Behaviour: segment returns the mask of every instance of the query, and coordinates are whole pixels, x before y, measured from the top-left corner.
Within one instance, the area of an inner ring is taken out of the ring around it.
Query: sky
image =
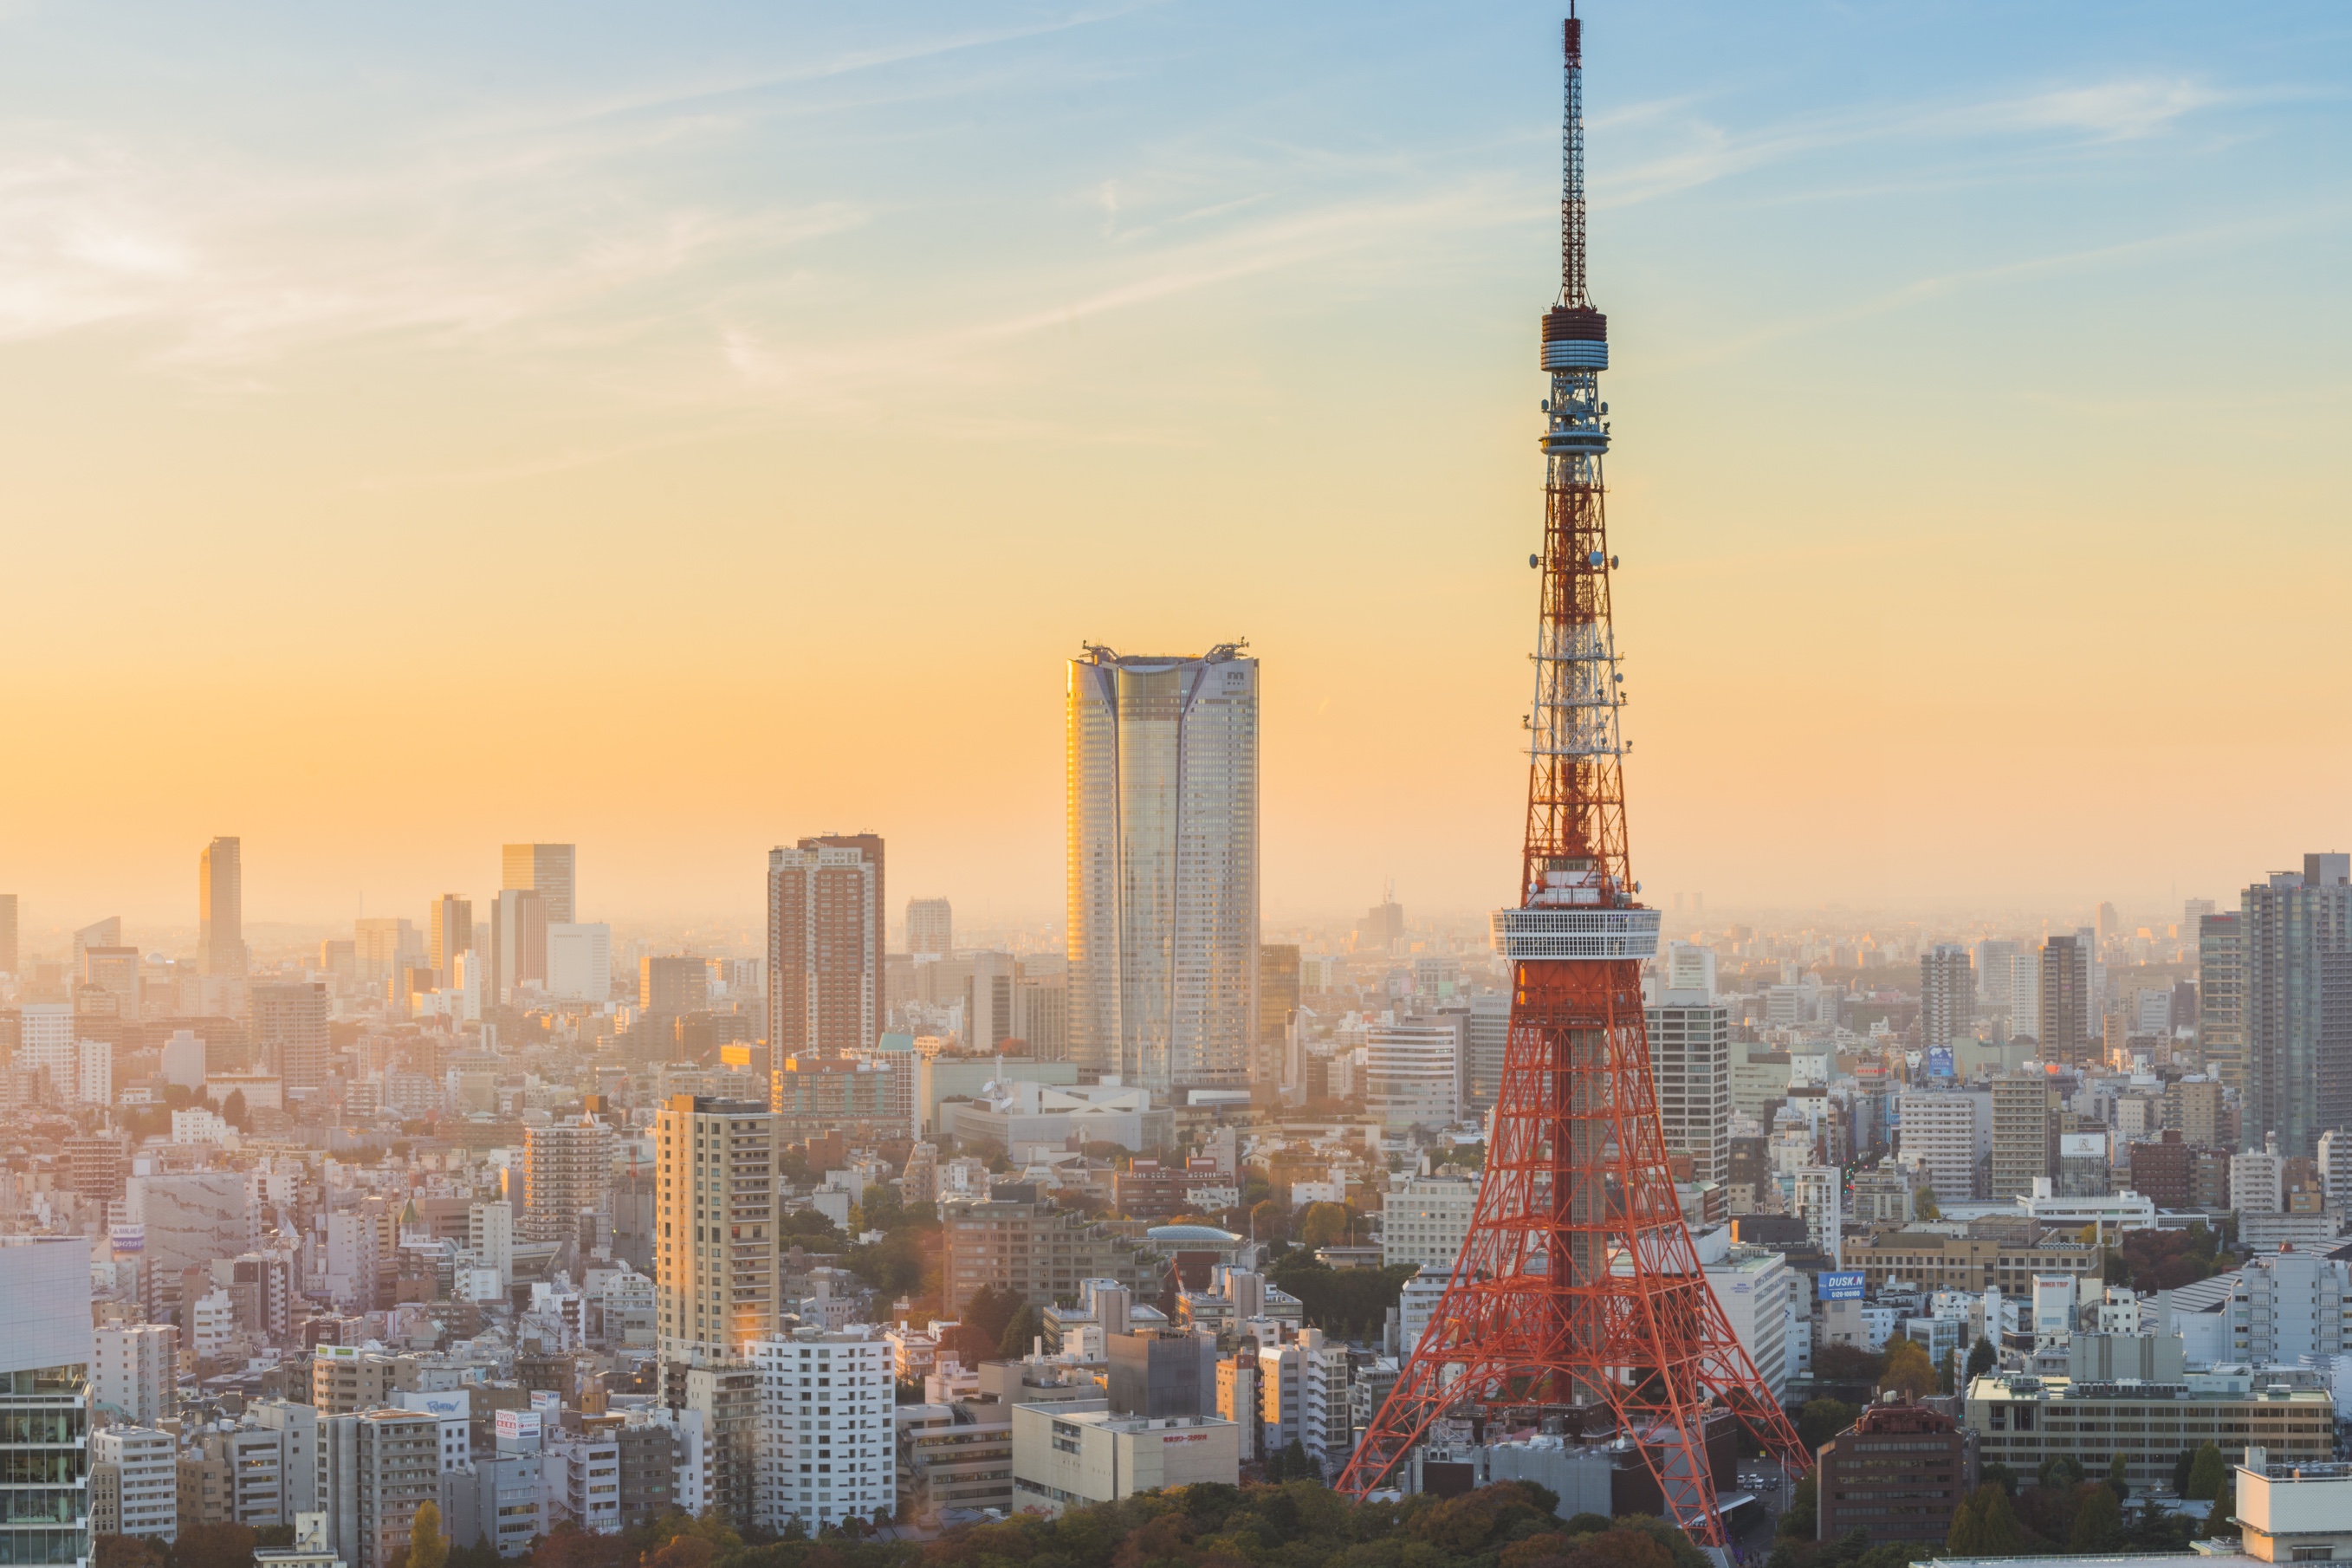
[[[755,910],[769,845],[827,829],[887,835],[891,897],[949,895],[964,919],[1059,919],[1063,662],[1085,641],[1168,653],[1243,637],[1265,662],[1263,895],[1269,921],[1359,910],[1391,879],[1413,914],[1506,902],[1519,840],[1540,496],[1536,322],[1557,288],[1558,12],[1533,5],[167,5],[0,0],[0,657],[10,711],[0,783],[0,888],[22,893],[26,928],[192,920],[196,852],[215,833],[244,839],[248,921],[341,921],[494,889],[503,839],[577,840],[585,917]],[[2334,5],[1593,3],[1586,16],[1593,294],[1612,322],[1611,489],[1634,868],[1654,900],[1700,892],[1712,909],[2166,906],[2351,843],[2346,418],[2352,383],[2352,14]]]

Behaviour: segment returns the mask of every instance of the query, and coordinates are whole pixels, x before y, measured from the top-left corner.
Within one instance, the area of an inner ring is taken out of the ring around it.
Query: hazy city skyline
[[[1060,666],[1082,642],[1188,647],[1244,635],[1265,663],[1265,888],[1268,913],[1353,908],[1393,874],[1415,908],[1473,910],[1506,900],[1520,795],[1538,376],[1525,336],[1545,297],[1557,106],[1543,6],[1355,18],[1150,7],[1074,18],[1005,6],[831,20],[721,8],[693,30],[608,16],[546,55],[514,18],[449,29],[307,17],[261,58],[169,14],[131,39],[75,12],[11,14],[0,220],[20,287],[0,309],[18,453],[0,488],[23,580],[73,586],[24,596],[0,639],[44,762],[0,778],[0,874],[35,925],[180,919],[195,847],[240,836],[247,921],[335,921],[496,887],[498,845],[527,836],[580,843],[599,910],[615,916],[757,910],[764,851],[816,824],[887,837],[908,889],[1038,919],[1061,902]],[[2079,907],[2225,891],[2339,836],[2333,739],[2303,721],[2345,701],[2318,616],[2272,615],[2352,566],[2327,514],[2344,461],[2334,440],[2346,37],[2332,12],[2288,5],[2224,29],[2190,8],[1772,14],[1726,6],[1623,7],[1592,105],[1601,289],[1621,322],[1613,468],[1637,874],[1727,907]],[[2187,391],[2165,344],[2226,300],[2229,319]],[[902,702],[940,682],[980,668],[987,701]],[[2186,714],[2227,714],[2229,745],[2188,745]],[[391,74],[331,96],[362,58]]]

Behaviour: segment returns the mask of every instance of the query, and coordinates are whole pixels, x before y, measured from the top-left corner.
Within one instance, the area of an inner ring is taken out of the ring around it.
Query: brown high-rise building
[[[275,1069],[288,1090],[320,1087],[327,1079],[331,1048],[326,985],[317,981],[256,984],[251,990],[252,1037],[265,1069]]]
[[[536,891],[543,901],[545,921],[551,924],[572,924],[576,919],[576,846],[570,844],[507,844],[502,847],[502,887],[506,889]]]
[[[14,893],[0,893],[0,973],[15,974],[18,972],[19,959],[18,895]]]
[[[215,837],[200,855],[198,966],[202,974],[243,975],[247,970],[246,945],[242,936],[241,839],[232,837]]]
[[[611,1127],[589,1115],[558,1121],[546,1127],[525,1126],[525,1207],[522,1234],[530,1241],[560,1241],[579,1235],[579,1215],[585,1210],[609,1215],[614,1138]]]
[[[1882,1541],[1946,1541],[1956,1510],[1979,1484],[1978,1434],[1947,1415],[1913,1405],[1874,1404],[1865,1408],[1854,1425],[1819,1448],[1817,1539],[1831,1542],[1857,1528]]]
[[[1289,1024],[1300,1003],[1301,955],[1297,944],[1261,944],[1259,948],[1257,1015],[1253,1078],[1255,1082],[1276,1086],[1281,1080],[1281,1060]]]
[[[831,835],[803,838],[796,847],[772,850],[769,868],[768,961],[769,964],[769,1068],[793,1056],[837,1057],[874,1047],[883,1025],[884,915],[883,841],[875,835]]]
[[[644,1013],[664,1019],[673,1019],[702,1010],[708,1003],[708,963],[702,957],[691,955],[645,956],[640,961],[639,1006]]]
[[[2084,1061],[2090,1035],[2090,1020],[2097,1015],[2096,1000],[2090,995],[2089,959],[2076,937],[2052,937],[2046,941],[2041,954],[2040,1059],[2071,1065]]]

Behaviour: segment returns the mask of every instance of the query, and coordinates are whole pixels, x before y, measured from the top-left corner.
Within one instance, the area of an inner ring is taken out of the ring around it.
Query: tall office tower
[[[1245,1086],[1256,1026],[1260,885],[1258,661],[1221,644],[1198,658],[1124,657],[1095,645],[1067,665],[1066,752],[1067,913],[1071,1059],[1165,1094],[1180,1088]]]
[[[578,1236],[580,1216],[584,1210],[609,1215],[614,1141],[613,1129],[605,1123],[586,1115],[525,1128],[525,1238],[533,1242],[562,1241]]]
[[[14,1564],[79,1564],[89,1560],[87,1446],[90,1425],[89,1374],[92,1341],[89,1304],[89,1247],[82,1238],[0,1237],[0,1301],[6,1304],[6,1326],[0,1332],[0,1432],[6,1433],[6,1508],[0,1519],[0,1561]]]
[[[505,889],[497,895],[490,922],[490,982],[497,1003],[510,1003],[518,988],[529,982],[547,986],[550,979],[550,925],[546,896],[535,889]]]
[[[18,895],[15,893],[0,893],[0,974],[16,975],[19,971],[20,952],[19,949]]]
[[[672,1367],[704,1365],[741,1357],[750,1343],[772,1332],[776,1324],[773,1118],[765,1104],[682,1095],[668,1100],[656,1113],[655,1133],[656,1197],[656,1337],[660,1359]]]
[[[1259,950],[1256,1033],[1252,1071],[1253,1082],[1275,1087],[1282,1081],[1283,1055],[1291,1022],[1300,1004],[1301,954],[1297,944],[1261,944]]]
[[[2011,1004],[2009,959],[2017,953],[2017,943],[2011,939],[1980,939],[1974,946],[1979,1003],[1997,1011],[2006,1011]]]
[[[121,922],[120,916],[104,918],[73,932],[70,973],[78,979],[82,975],[87,951],[92,946],[110,948],[122,945]]]
[[[1487,992],[1475,994],[1469,999],[1467,1092],[1470,1111],[1482,1118],[1494,1109],[1500,1092],[1509,1031],[1510,998],[1508,992]]]
[[[576,846],[572,844],[509,844],[502,847],[502,890],[530,890],[541,895],[547,924],[569,924],[576,922]]]
[[[2107,942],[2116,939],[2121,933],[2120,917],[2112,902],[2102,901],[2097,908],[2093,936],[2098,949],[2103,949]]]
[[[1668,1153],[1687,1152],[1693,1160],[1693,1181],[1724,1183],[1728,1181],[1731,1052],[1728,1010],[1703,990],[1667,988],[1646,1014],[1660,1116]]]
[[[456,894],[444,894],[432,900],[427,919],[428,962],[446,984],[453,984],[457,955],[471,949],[474,927],[470,900]]]
[[[2041,1040],[2041,957],[2036,952],[2013,952],[2003,961],[2008,968],[2007,992],[2008,995],[2009,1033],[2011,1037],[2025,1037]]]
[[[913,955],[943,958],[953,954],[953,925],[950,901],[944,898],[910,900],[907,907],[908,951]]]
[[[1016,1037],[1015,1020],[1018,964],[1010,953],[982,951],[972,955],[972,973],[966,986],[963,1038],[966,1048],[982,1053],[994,1053],[1003,1048],[1003,1042]]]
[[[839,1057],[873,1047],[881,1032],[884,956],[881,846],[878,837],[832,836],[802,839],[798,847],[771,851],[768,881],[769,1069],[795,1056]]]
[[[1355,931],[1355,952],[1387,956],[1404,933],[1404,917],[1402,909],[1394,899],[1391,882],[1384,887],[1382,903],[1369,909]]]
[[[2004,1075],[1993,1079],[1990,1197],[1995,1204],[2008,1204],[2020,1195],[2031,1195],[2036,1179],[2055,1176],[2060,1122],[2051,1079],[2043,1073],[2032,1072]]]
[[[251,989],[252,1037],[262,1065],[280,1075],[287,1090],[319,1088],[328,1080],[331,1052],[327,986],[320,982],[257,984]]]
[[[2084,1059],[2095,1010],[2090,992],[2085,950],[2078,937],[2053,937],[2046,941],[2041,953],[2038,1039],[2041,1060],[2075,1065]]]
[[[1922,985],[1921,1037],[1922,1047],[1941,1047],[1969,1035],[1974,1016],[1977,987],[1969,949],[1958,944],[1938,943],[1920,955]]]
[[[203,974],[237,976],[247,973],[247,958],[242,930],[241,839],[232,837],[216,837],[200,853],[198,968]]]
[[[2246,1087],[2244,961],[2241,914],[2208,912],[2199,917],[2195,929],[2199,963],[2197,1027],[2198,1048],[2205,1069],[2242,1100]]]
[[[2278,872],[2242,894],[2245,1080],[2240,1139],[2246,1148],[2261,1148],[2265,1133],[2275,1133],[2280,1154],[2311,1156],[2321,1131],[2352,1124],[2352,855],[2306,854],[2302,872]]]
[[[868,942],[875,956],[877,995],[878,1000],[883,955],[887,952],[887,894],[884,838],[876,833],[809,835],[799,839],[796,847],[803,851],[825,848],[856,850],[872,869],[873,900]]]

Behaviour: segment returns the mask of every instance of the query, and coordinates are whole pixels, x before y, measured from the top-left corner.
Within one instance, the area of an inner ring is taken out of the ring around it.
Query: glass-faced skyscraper
[[[1067,667],[1066,756],[1069,1058],[1158,1090],[1247,1086],[1257,1017],[1259,890],[1258,661],[1223,644],[1197,658],[1123,656],[1092,645]]]

